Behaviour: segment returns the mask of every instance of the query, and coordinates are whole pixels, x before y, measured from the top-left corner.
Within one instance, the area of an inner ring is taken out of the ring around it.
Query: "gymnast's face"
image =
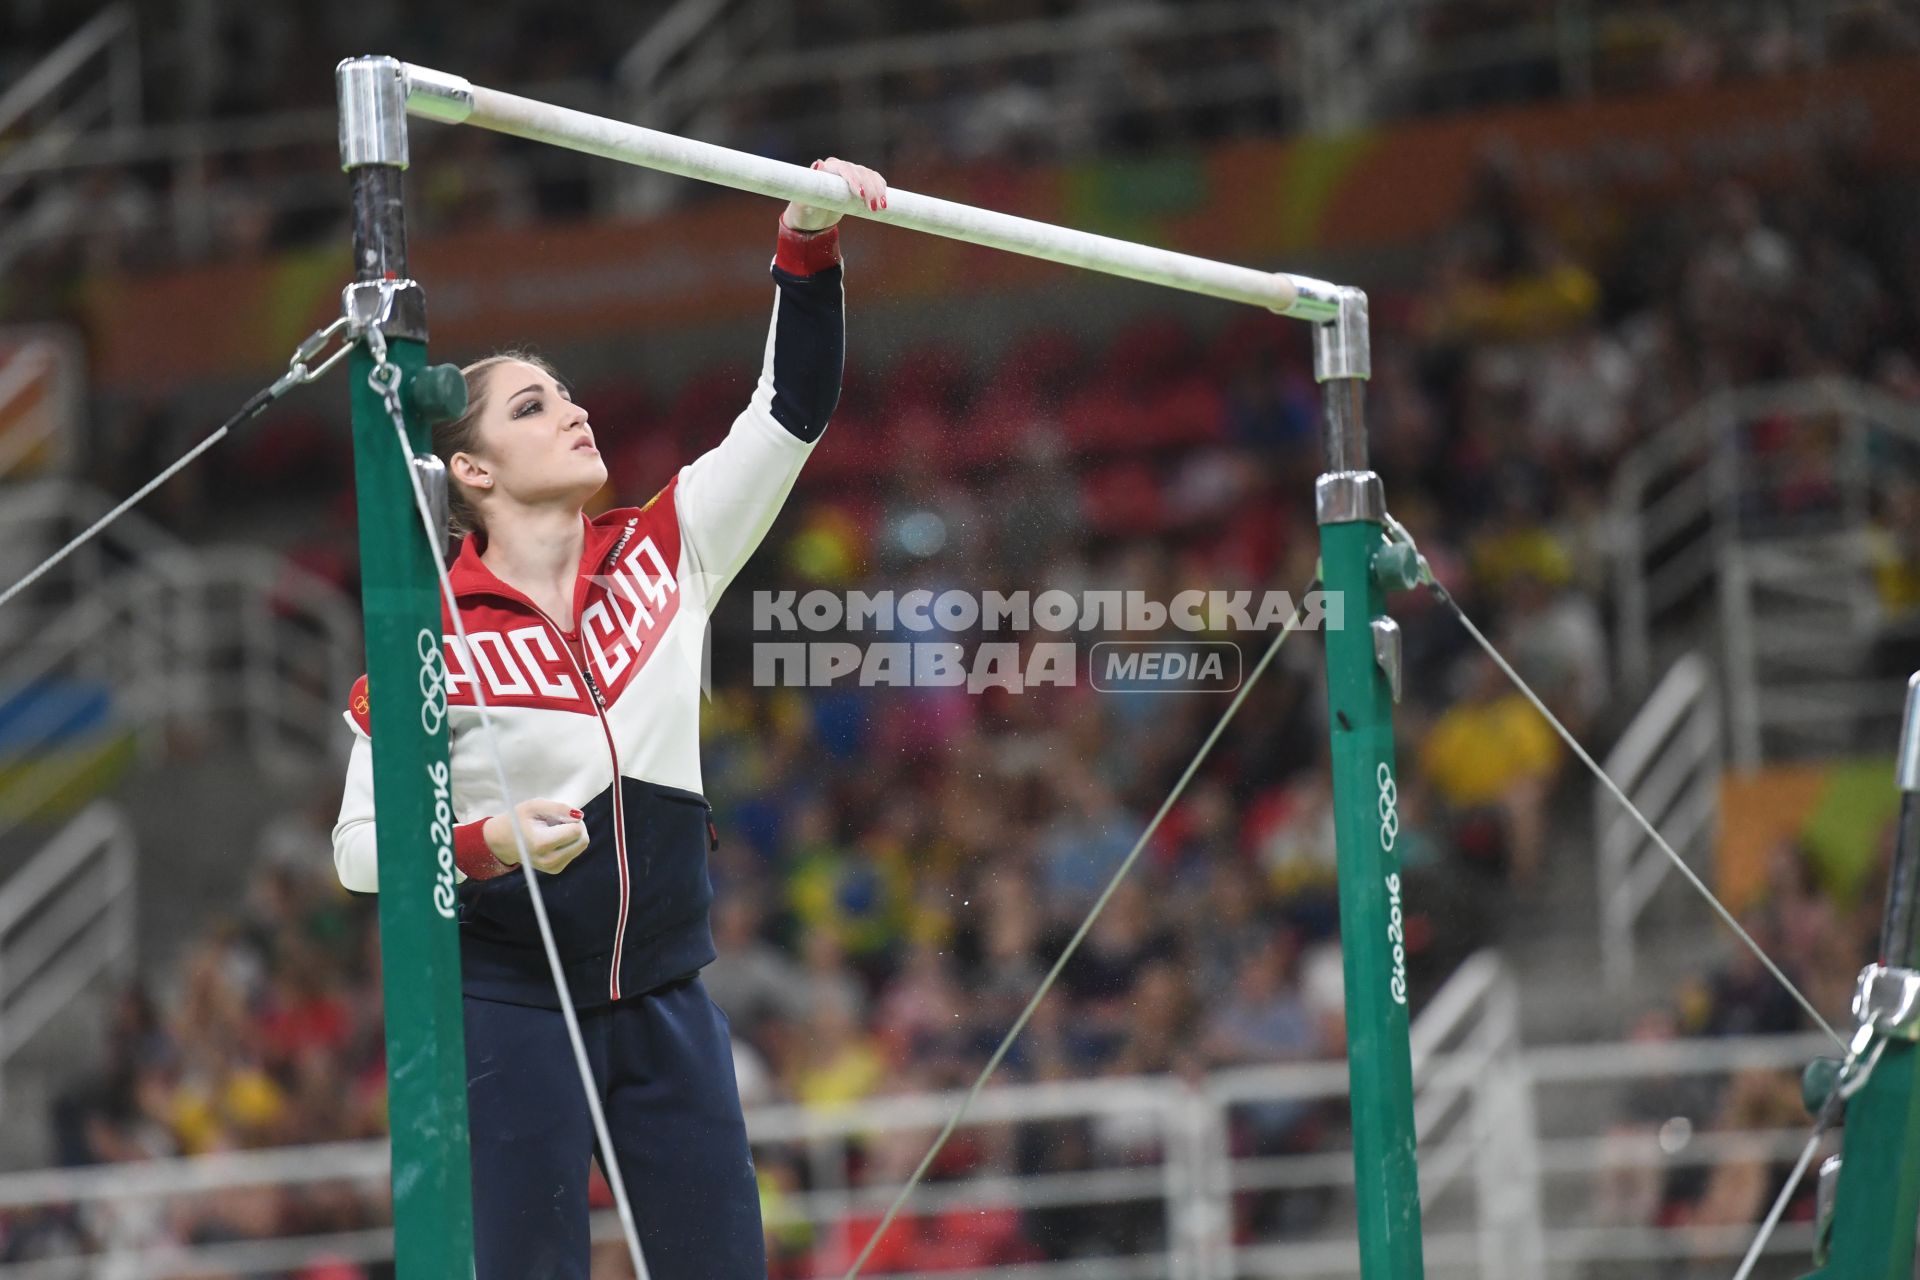
[[[474,449],[454,454],[449,462],[453,480],[464,485],[475,505],[483,510],[501,504],[537,507],[570,504],[579,508],[607,482],[607,468],[595,444],[586,409],[573,401],[565,387],[541,368],[515,359],[488,369],[481,408],[475,423]]]

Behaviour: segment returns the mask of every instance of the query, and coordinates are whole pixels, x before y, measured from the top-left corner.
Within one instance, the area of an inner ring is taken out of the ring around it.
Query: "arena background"
[[[7,583],[212,428],[334,310],[350,264],[332,101],[335,60],[370,51],[801,164],[831,153],[880,169],[896,186],[1222,259],[1361,284],[1374,300],[1374,465],[1440,576],[1830,1020],[1875,946],[1896,802],[1890,771],[1904,676],[1920,664],[1919,9],[1904,0],[1754,4],[1425,0],[1419,3],[695,0],[655,5],[160,3],[97,7],[13,0],[0,15],[0,575]],[[1313,575],[1318,413],[1305,332],[1271,317],[851,220],[847,389],[832,429],[715,625],[704,767],[718,817],[715,995],[732,1017],[778,1278],[841,1274],[960,1089],[972,1078],[1220,710],[1219,695],[754,686],[755,589],[1300,590]],[[384,1057],[373,906],[337,888],[328,843],[348,736],[338,717],[362,665],[346,391],[322,381],[221,446],[0,616],[0,1276],[385,1277]],[[1797,1069],[1827,1044],[1427,596],[1395,599],[1408,644],[1400,801],[1431,1276],[1727,1277],[1808,1132]],[[1319,638],[1304,636],[1257,690],[870,1267],[870,1274],[1235,1277],[1357,1274]],[[419,129],[408,184],[412,246],[442,360],[529,344],[557,362],[591,411],[614,473],[605,505],[642,501],[726,428],[757,370],[775,204],[469,131]],[[1804,1184],[1757,1275],[1809,1271],[1813,1181]],[[611,1223],[601,1276],[628,1274]],[[1255,657],[1267,636],[1218,633]]]

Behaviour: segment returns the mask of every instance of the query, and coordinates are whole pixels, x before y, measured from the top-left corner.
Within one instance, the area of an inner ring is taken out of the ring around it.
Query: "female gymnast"
[[[771,524],[838,402],[844,354],[843,292],[836,212],[793,202],[783,211],[773,263],[774,309],[756,389],[722,441],[675,475],[646,505],[587,518],[583,506],[608,480],[587,412],[544,361],[500,354],[467,367],[468,412],[434,431],[461,543],[450,577],[469,643],[443,618],[469,1093],[477,1280],[589,1280],[588,1181],[595,1140],[513,834],[516,819],[536,870],[649,1268],[656,1280],[765,1280],[758,1193],[734,1076],[727,1023],[697,977],[713,956],[707,858],[714,835],[698,758],[701,655],[708,614]],[[340,882],[361,893],[378,890],[368,692],[363,676],[346,713],[356,735],[333,846]],[[886,183],[874,170],[832,158],[815,162],[876,210],[886,205]],[[507,808],[473,692],[481,684],[514,795],[527,798]]]

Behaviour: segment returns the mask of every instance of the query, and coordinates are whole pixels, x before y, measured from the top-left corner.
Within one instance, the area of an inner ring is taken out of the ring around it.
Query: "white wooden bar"
[[[1339,318],[1339,288],[1308,277],[1262,271],[1049,224],[889,187],[887,209],[872,211],[834,175],[470,84],[461,77],[403,62],[408,114],[449,123],[470,125],[686,177],[782,199],[795,200],[892,225],[1094,271],[1257,306],[1309,322],[1326,323]]]

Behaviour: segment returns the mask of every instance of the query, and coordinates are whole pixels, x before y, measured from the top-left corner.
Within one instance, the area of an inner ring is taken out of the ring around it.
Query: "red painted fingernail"
[[[583,817],[582,810],[574,809],[570,811],[570,816],[577,819]]]

